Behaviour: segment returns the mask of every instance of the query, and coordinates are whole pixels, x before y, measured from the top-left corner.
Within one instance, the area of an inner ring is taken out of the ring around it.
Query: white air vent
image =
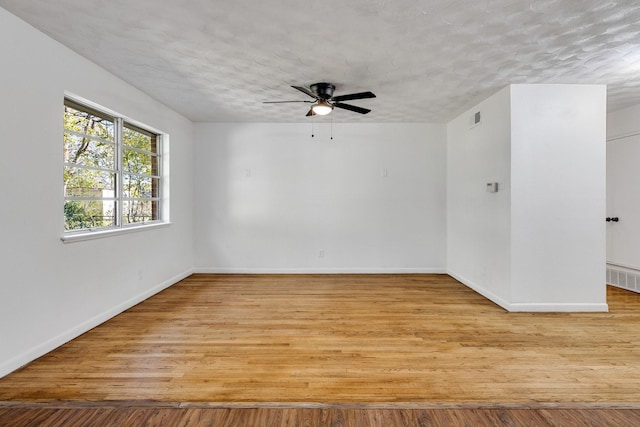
[[[472,114],[471,115],[469,119],[469,127],[472,128],[479,125],[481,122],[481,112],[479,111],[477,111]]]
[[[607,283],[613,286],[636,292],[640,292],[640,271],[629,269],[623,269],[613,265],[609,265],[607,269],[607,275],[606,273]]]

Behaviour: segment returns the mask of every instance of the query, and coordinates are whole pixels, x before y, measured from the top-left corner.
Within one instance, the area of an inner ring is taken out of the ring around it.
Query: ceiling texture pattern
[[[318,3],[295,0],[216,0],[0,0],[1,6],[47,34],[194,121],[223,122],[307,122],[308,103],[261,104],[265,101],[310,99],[289,86],[307,86],[317,82],[334,82],[337,95],[371,90],[378,98],[348,102],[373,110],[368,116],[336,109],[330,116],[312,119],[342,122],[446,122],[510,83],[554,83],[607,84],[609,111],[640,103],[640,1],[582,0],[326,0]]]

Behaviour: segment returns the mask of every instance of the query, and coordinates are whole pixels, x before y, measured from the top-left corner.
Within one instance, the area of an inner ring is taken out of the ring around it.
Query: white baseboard
[[[442,268],[240,268],[196,267],[192,272],[196,274],[291,274],[447,274],[446,269]]]
[[[608,304],[604,303],[591,303],[593,304],[585,303],[510,303],[510,311],[515,312],[608,312]]]
[[[511,303],[506,301],[500,297],[457,274],[449,271],[448,274],[468,287],[510,312],[608,312],[608,304],[604,303]]]
[[[85,321],[39,345],[1,364],[0,365],[0,379],[36,359],[44,355],[58,347],[72,340],[128,309],[176,283],[192,274],[192,268],[161,283],[130,299],[123,302],[112,308]]]
[[[509,303],[500,297],[471,281],[462,276],[455,273],[451,271],[448,271],[447,274],[486,298],[508,311],[511,311]]]

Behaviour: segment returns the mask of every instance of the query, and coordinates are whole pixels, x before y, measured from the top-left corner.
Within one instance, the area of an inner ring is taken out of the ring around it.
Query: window
[[[121,117],[103,112],[65,97],[64,108],[64,204],[65,232],[90,231],[117,229],[161,221],[160,203],[161,197],[161,149],[162,136],[132,123]]]

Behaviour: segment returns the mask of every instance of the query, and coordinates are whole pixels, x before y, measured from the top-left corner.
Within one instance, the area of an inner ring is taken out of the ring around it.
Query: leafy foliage
[[[65,229],[69,230],[93,228],[112,225],[112,217],[103,215],[101,202],[97,201],[81,201],[69,200],[64,203],[65,225]]]

